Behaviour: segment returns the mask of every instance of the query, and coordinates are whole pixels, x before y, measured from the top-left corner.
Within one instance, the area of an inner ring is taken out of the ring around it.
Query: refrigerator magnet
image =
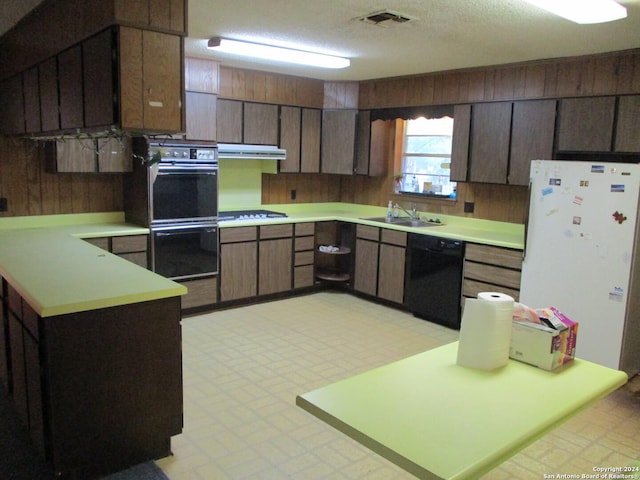
[[[582,205],[584,199],[583,198],[583,197],[576,195],[574,198],[573,202],[574,204],[579,206]]]
[[[605,171],[605,166],[603,165],[592,165],[591,168],[591,173],[604,173]]]
[[[580,180],[579,185],[581,187],[589,187],[589,181],[587,180]]]
[[[581,223],[581,217],[579,216],[574,216],[572,221],[573,225],[580,225]]]
[[[623,213],[617,211],[613,213],[612,216],[617,223],[620,224],[621,224],[628,219],[627,218]]]
[[[547,188],[543,188],[541,194],[542,192],[542,196],[546,196],[553,193],[553,191],[554,191],[552,187],[545,187]]]
[[[609,291],[609,300],[620,302],[623,300],[624,292],[623,288],[619,287],[614,287],[613,291]]]
[[[625,189],[625,185],[623,184],[612,184],[610,188],[611,193],[615,192],[624,193]]]

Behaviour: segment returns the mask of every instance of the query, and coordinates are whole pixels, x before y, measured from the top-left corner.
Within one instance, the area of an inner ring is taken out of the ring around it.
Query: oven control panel
[[[152,145],[149,150],[150,158],[156,158],[159,156],[161,162],[202,162],[211,163],[217,161],[217,148],[207,146],[207,147],[176,145]]]

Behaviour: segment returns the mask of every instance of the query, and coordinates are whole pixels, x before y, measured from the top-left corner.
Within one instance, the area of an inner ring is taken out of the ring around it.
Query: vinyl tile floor
[[[457,340],[458,332],[414,317],[410,314],[366,301],[348,294],[331,291],[183,318],[184,432],[172,439],[173,455],[156,462],[171,480],[312,479],[409,479],[414,477],[296,406],[295,399],[297,395],[396,360]],[[485,476],[486,480],[555,478],[548,476],[593,474],[594,467],[627,466],[640,459],[640,395],[625,387],[580,413]]]

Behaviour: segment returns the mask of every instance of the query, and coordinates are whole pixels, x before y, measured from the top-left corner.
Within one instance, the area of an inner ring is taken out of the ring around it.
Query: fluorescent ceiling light
[[[613,0],[524,0],[527,2],[534,5],[579,24],[585,24],[602,23],[616,20],[627,17],[626,8]]]
[[[346,58],[292,49],[228,39],[220,37],[214,37],[208,41],[208,48],[217,51],[233,54],[277,61],[305,65],[327,68],[344,68],[350,66],[350,60]]]

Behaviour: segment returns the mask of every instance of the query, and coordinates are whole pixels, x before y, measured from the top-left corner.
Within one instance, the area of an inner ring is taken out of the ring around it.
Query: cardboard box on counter
[[[510,358],[547,370],[552,370],[574,359],[578,327],[578,323],[569,319],[554,307],[535,309],[544,324],[538,324],[527,322],[514,321],[512,325],[512,332],[510,350]]]

